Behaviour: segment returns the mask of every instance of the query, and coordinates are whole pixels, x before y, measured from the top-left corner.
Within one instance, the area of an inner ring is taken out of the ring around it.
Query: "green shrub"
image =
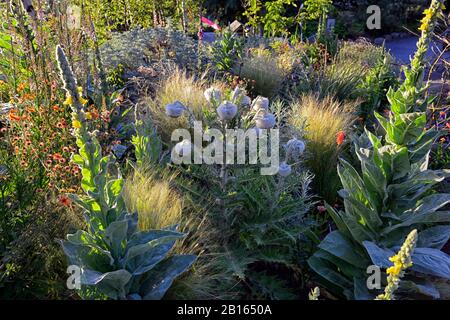
[[[278,92],[287,74],[277,63],[276,59],[265,55],[251,55],[244,58],[242,64],[240,71],[240,76],[245,79],[249,79],[254,81],[253,94],[271,97],[275,96]]]
[[[241,57],[244,43],[244,39],[234,34],[230,31],[227,31],[222,34],[220,38],[215,41],[211,48],[212,60],[216,69],[220,72],[229,72],[235,65]]]

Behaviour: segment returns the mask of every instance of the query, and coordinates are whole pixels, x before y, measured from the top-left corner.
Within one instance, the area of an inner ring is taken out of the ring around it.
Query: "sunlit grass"
[[[338,156],[342,146],[337,144],[337,136],[340,131],[346,132],[354,120],[354,112],[358,104],[357,102],[345,103],[341,103],[330,97],[320,99],[314,95],[306,95],[291,105],[292,109],[288,122],[295,127],[302,127],[305,120],[306,122],[306,135],[308,156],[306,162],[308,167],[315,175],[314,183],[316,192],[328,201],[333,202],[336,198],[340,184],[336,169]]]

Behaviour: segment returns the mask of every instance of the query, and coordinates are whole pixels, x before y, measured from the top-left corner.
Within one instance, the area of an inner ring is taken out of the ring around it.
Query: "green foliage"
[[[248,20],[247,25],[251,26],[254,30],[257,30],[261,21],[261,17],[259,14],[262,8],[262,4],[260,0],[246,0],[245,3],[245,11],[243,14]]]
[[[338,211],[327,205],[327,209],[336,224],[337,229],[326,236],[319,246],[319,250],[309,260],[310,267],[330,283],[335,291],[349,298],[364,299],[373,297],[374,293],[367,290],[365,283],[365,268],[371,264],[386,268],[390,266],[388,258],[394,254],[396,247],[401,245],[403,240],[412,229],[418,229],[420,241],[413,256],[412,272],[449,279],[450,257],[440,250],[450,237],[450,215],[448,211],[440,211],[450,200],[450,193],[433,193],[432,188],[450,175],[448,170],[428,170],[429,154],[432,142],[440,133],[432,129],[424,130],[426,123],[426,109],[431,99],[422,100],[424,89],[422,82],[424,67],[424,54],[427,50],[433,28],[432,20],[418,41],[418,49],[409,69],[405,69],[405,80],[398,90],[390,89],[387,95],[392,111],[386,119],[378,113],[374,113],[386,133],[383,140],[367,130],[357,142],[355,148],[361,167],[361,174],[348,161],[342,160],[338,170],[343,187],[339,193],[344,201],[345,211]],[[434,0],[431,5],[434,20],[438,14],[440,2]],[[424,286],[431,289],[427,292],[437,292],[432,283],[426,282]]]
[[[366,119],[367,118],[372,116],[374,111],[382,111],[382,108],[387,105],[388,102],[386,96],[387,90],[392,87],[395,87],[396,83],[396,77],[390,65],[390,61],[389,56],[386,54],[379,57],[378,58],[374,67],[370,69],[362,82],[359,86],[364,92],[365,101],[361,104],[360,115]]]
[[[119,63],[119,64],[106,75],[106,80],[108,85],[112,88],[118,89],[123,88],[125,84],[124,73],[125,70],[123,65]]]
[[[301,12],[302,19],[309,20],[315,20],[319,19],[317,34],[317,38],[319,42],[323,42],[326,35],[326,29],[327,17],[333,2],[332,0],[306,0],[304,3],[304,9],[302,13]]]
[[[296,17],[286,17],[286,6],[291,6],[296,7],[296,1],[292,0],[277,0],[275,1],[266,1],[264,5],[266,13],[262,19],[262,21],[264,24],[264,32],[265,36],[269,37],[273,37],[278,35],[282,35],[286,36],[290,27],[296,22]]]
[[[162,149],[162,143],[159,137],[150,117],[147,117],[143,119],[140,119],[136,111],[135,116],[135,130],[136,132],[131,141],[135,148],[136,162],[138,166],[144,166],[150,163],[158,163],[161,155]]]
[[[244,39],[234,34],[230,31],[225,31],[221,36],[221,38],[216,41],[211,48],[212,60],[215,66],[219,72],[229,72],[236,64],[241,58],[244,44]]]

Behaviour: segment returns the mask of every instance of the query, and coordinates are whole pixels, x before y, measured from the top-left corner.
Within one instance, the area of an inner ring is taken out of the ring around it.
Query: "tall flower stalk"
[[[388,284],[385,289],[383,294],[377,296],[376,300],[394,300],[394,292],[399,288],[400,279],[404,276],[405,270],[413,265],[412,259],[412,255],[416,245],[418,236],[417,235],[417,230],[414,229],[408,236],[405,241],[401,248],[397,254],[389,258],[390,261],[394,263],[394,266],[388,268],[386,272],[388,275]]]

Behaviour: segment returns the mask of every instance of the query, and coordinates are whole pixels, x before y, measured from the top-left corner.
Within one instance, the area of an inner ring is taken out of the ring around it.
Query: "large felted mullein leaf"
[[[119,259],[123,252],[124,251],[127,238],[128,220],[120,220],[119,221],[115,221],[110,224],[105,231],[105,240],[108,245],[111,249],[111,253],[115,259]]]
[[[447,243],[450,237],[450,225],[440,225],[432,227],[419,232],[417,244],[418,247],[429,248],[438,249],[436,250],[441,250],[443,246]]]
[[[347,262],[348,263],[361,268],[365,268],[366,266],[364,262],[365,257],[360,255],[357,251],[353,244],[347,239],[343,237],[339,231],[333,231],[326,236],[324,240],[320,243],[318,247],[323,250]]]
[[[103,249],[98,246],[94,245],[82,244],[71,243],[70,241],[60,241],[64,251],[71,265],[76,265],[81,267],[85,267],[89,269],[96,270],[103,272],[110,271],[115,261],[109,251]]]
[[[406,227],[423,224],[438,223],[450,223],[450,211],[437,211],[430,213],[426,214],[414,215],[410,218],[401,223],[388,227],[382,230],[381,236],[386,236],[390,233],[400,228]]]
[[[81,278],[81,285],[94,286],[107,296],[112,299],[126,299],[126,286],[132,277],[132,276],[127,270],[121,269],[115,271],[104,273],[100,273],[96,271],[86,269],[82,271]]]
[[[450,256],[443,252],[442,251],[430,248],[416,248],[412,257],[413,265],[411,268],[414,271],[448,279],[450,279]]]
[[[408,145],[416,143],[425,132],[424,129],[426,125],[426,113],[408,113],[406,114],[402,114],[399,116],[406,125],[406,126],[403,130],[403,138],[402,145]]]
[[[165,258],[174,245],[175,241],[185,236],[184,234],[168,231],[166,235],[158,237],[150,241],[132,246],[128,246],[126,254],[123,262],[127,269],[135,275],[140,275],[148,271]]]
[[[144,300],[155,300],[162,299],[166,292],[172,284],[175,279],[183,273],[187,271],[197,258],[193,255],[174,255],[156,265],[156,266],[145,275],[146,279],[141,286],[140,293]]]
[[[340,289],[342,293],[346,290],[353,287],[353,283],[346,277],[339,272],[337,267],[332,263],[326,260],[322,259],[318,257],[315,254],[307,260],[308,264],[316,273],[335,287]]]

